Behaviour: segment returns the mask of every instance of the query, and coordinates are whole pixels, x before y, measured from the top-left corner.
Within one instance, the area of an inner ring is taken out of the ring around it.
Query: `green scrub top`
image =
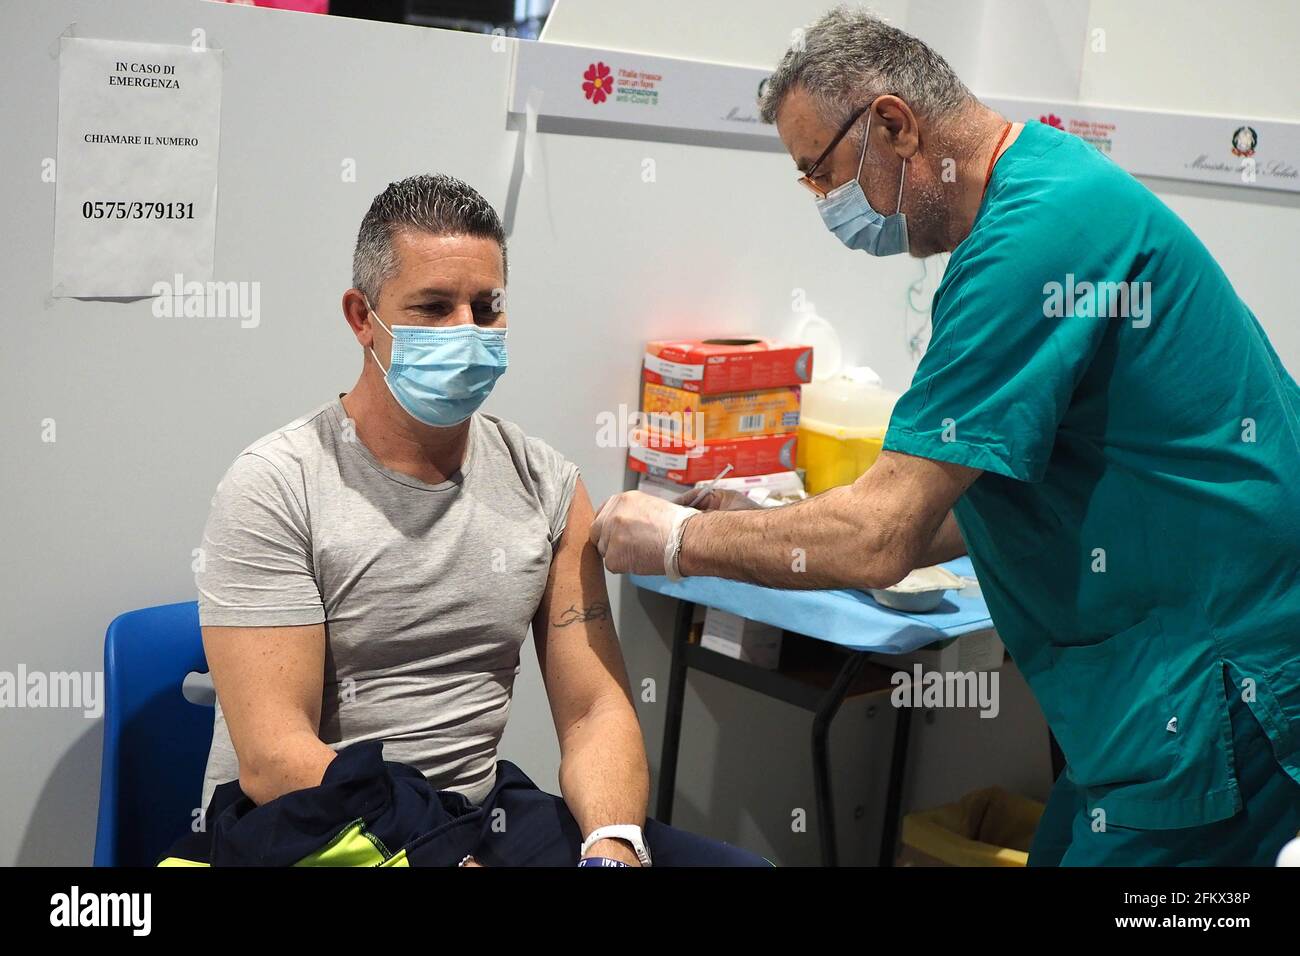
[[[1300,781],[1300,391],[1222,270],[1189,228],[1153,194],[1092,146],[1073,135],[1031,121],[998,162],[969,236],[954,250],[932,304],[932,338],[911,385],[894,410],[883,448],[984,471],[953,508],[999,633],[1035,693],[1095,820],[1141,829],[1189,827],[1226,819],[1241,809],[1223,674],[1251,707],[1284,770]]]

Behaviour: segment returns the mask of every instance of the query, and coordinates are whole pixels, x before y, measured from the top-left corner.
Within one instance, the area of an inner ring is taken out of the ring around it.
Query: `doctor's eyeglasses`
[[[819,198],[824,198],[830,190],[817,184],[814,179],[817,170],[849,131],[865,112],[869,110],[879,96],[896,94],[879,94],[853,113],[806,172],[797,178],[797,182],[807,188]]]

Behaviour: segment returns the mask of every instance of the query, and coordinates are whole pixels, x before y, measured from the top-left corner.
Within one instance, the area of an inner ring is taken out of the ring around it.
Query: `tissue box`
[[[705,395],[647,381],[643,384],[642,407],[645,429],[677,438],[686,444],[741,437],[750,437],[794,432],[799,425],[800,407],[800,390],[798,386],[746,392]]]
[[[813,355],[811,346],[788,344],[766,339],[693,339],[689,340],[655,341],[648,343],[643,364],[643,380],[696,393],[744,392],[805,384],[811,381]]]
[[[634,471],[685,484],[714,479],[728,464],[734,466],[728,477],[743,477],[793,470],[798,439],[792,434],[730,439],[691,446],[669,443],[660,435],[639,430],[633,433],[628,453],[628,466]]]
[[[701,642],[701,647],[773,671],[778,667],[783,633],[782,629],[710,607],[706,611]]]

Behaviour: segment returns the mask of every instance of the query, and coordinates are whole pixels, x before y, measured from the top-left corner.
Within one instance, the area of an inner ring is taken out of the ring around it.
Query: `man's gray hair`
[[[353,286],[364,292],[373,307],[377,304],[380,288],[396,272],[397,262],[391,241],[399,229],[413,229],[441,236],[472,236],[495,240],[501,247],[504,275],[506,260],[506,237],[498,214],[480,193],[459,179],[443,174],[412,176],[389,184],[373,201],[360,226],[353,257]]]
[[[974,100],[971,93],[943,57],[920,40],[863,9],[842,6],[828,12],[798,36],[768,80],[760,104],[763,121],[772,123],[789,92],[800,87],[814,98],[824,119],[837,127],[878,94],[895,93],[918,115],[939,124]]]

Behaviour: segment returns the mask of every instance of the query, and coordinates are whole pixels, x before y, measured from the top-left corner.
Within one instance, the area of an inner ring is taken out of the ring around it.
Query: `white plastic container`
[[[940,565],[914,569],[903,579],[891,587],[883,589],[870,589],[869,593],[879,603],[887,607],[906,612],[928,612],[939,606],[946,591],[962,589],[966,583],[965,579]]]
[[[830,488],[852,483],[871,466],[879,455],[894,406],[900,395],[884,388],[881,379],[872,369],[865,367],[850,367],[824,381],[816,381],[803,386],[801,415],[797,453],[798,465],[805,470],[805,483],[808,493],[817,494]]]

